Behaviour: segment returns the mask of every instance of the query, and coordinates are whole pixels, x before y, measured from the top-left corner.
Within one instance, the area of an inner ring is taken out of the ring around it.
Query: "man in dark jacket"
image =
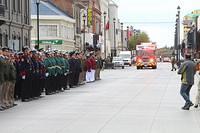
[[[181,74],[181,81],[182,83],[180,93],[184,100],[185,100],[185,105],[181,108],[184,110],[189,110],[192,105],[193,107],[193,104],[190,99],[190,91],[194,83],[194,76],[196,72],[196,65],[191,59],[191,55],[187,54],[185,56],[186,60],[184,62],[180,67],[178,71],[178,74]]]

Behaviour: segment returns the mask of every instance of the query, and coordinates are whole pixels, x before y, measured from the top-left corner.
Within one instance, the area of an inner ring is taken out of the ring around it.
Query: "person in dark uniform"
[[[32,85],[32,94],[33,96],[31,97],[35,98],[40,97],[41,93],[40,90],[41,92],[40,87],[40,81],[39,83],[40,79],[40,70],[38,53],[35,51],[31,51],[32,55],[32,58],[31,59],[33,64],[32,79],[33,84]]]
[[[80,73],[82,72],[81,63],[80,57],[79,54],[81,54],[77,52],[75,55],[75,75],[74,79],[75,77],[74,81],[74,85],[77,86],[78,86]]]
[[[46,70],[44,62],[44,55],[39,55],[38,61],[39,63],[39,86],[40,92],[43,92],[45,87],[45,80],[46,76],[45,78]]]
[[[69,87],[71,88],[75,87],[75,83],[74,85],[75,82],[74,80],[75,78],[75,71],[76,73],[75,64],[75,51],[73,51],[69,53],[69,73],[70,71],[69,78]]]
[[[21,80],[22,78],[21,87],[21,99],[23,102],[31,99],[32,97],[32,86],[31,82],[32,84],[31,78],[32,80],[32,70],[33,72],[32,62],[29,54],[29,50],[28,47],[24,47],[23,50],[23,56],[21,60],[20,74]]]
[[[21,94],[20,96],[21,92],[21,80],[19,72],[21,58],[23,54],[21,51],[20,53],[16,53],[15,56],[15,60],[14,64],[16,69],[16,77],[15,90],[14,94],[15,100],[17,100],[21,98]]]

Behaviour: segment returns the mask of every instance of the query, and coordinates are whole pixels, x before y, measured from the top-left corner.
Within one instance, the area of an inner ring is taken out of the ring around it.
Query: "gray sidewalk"
[[[50,96],[46,96],[38,100],[25,103],[17,102],[18,106],[6,111],[0,113],[0,132],[3,133],[189,133],[200,133],[200,109],[191,108],[191,111],[184,111],[180,109],[184,102],[179,94],[180,82],[180,78],[175,72],[171,72],[169,64],[165,63],[166,64],[159,64],[158,70],[137,70],[134,68],[128,67],[123,70],[119,69],[115,70],[106,70],[102,72],[102,80],[82,86],[78,88],[74,88],[66,92]],[[195,85],[192,89],[192,99],[194,102],[197,87]]]

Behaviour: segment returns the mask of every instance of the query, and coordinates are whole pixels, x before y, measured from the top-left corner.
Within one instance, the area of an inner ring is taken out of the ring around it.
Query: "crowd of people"
[[[24,102],[39,98],[44,94],[49,95],[67,90],[71,88],[77,87],[86,83],[93,82],[100,79],[100,72],[103,66],[103,62],[99,53],[97,52],[89,52],[85,55],[83,52],[73,51],[66,53],[60,52],[56,50],[55,51],[31,50],[27,47],[24,47],[22,51],[17,53],[12,51],[8,48],[4,48],[0,49],[0,111],[10,108],[16,105],[14,101],[20,99]]]

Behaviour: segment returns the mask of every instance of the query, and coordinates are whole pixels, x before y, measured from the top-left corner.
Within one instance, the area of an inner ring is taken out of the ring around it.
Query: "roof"
[[[192,13],[185,15],[185,18],[189,18],[188,17],[193,20],[197,19],[195,18],[199,16],[200,16],[200,10],[194,10]]]
[[[72,19],[72,17],[58,8],[50,2],[46,1],[40,1],[39,7],[40,11],[39,14],[42,15],[46,15],[44,16],[49,15],[55,16],[55,15],[59,16],[63,16],[68,17]],[[32,0],[31,3],[32,1],[31,6],[31,15],[37,15],[37,11],[36,0]]]

